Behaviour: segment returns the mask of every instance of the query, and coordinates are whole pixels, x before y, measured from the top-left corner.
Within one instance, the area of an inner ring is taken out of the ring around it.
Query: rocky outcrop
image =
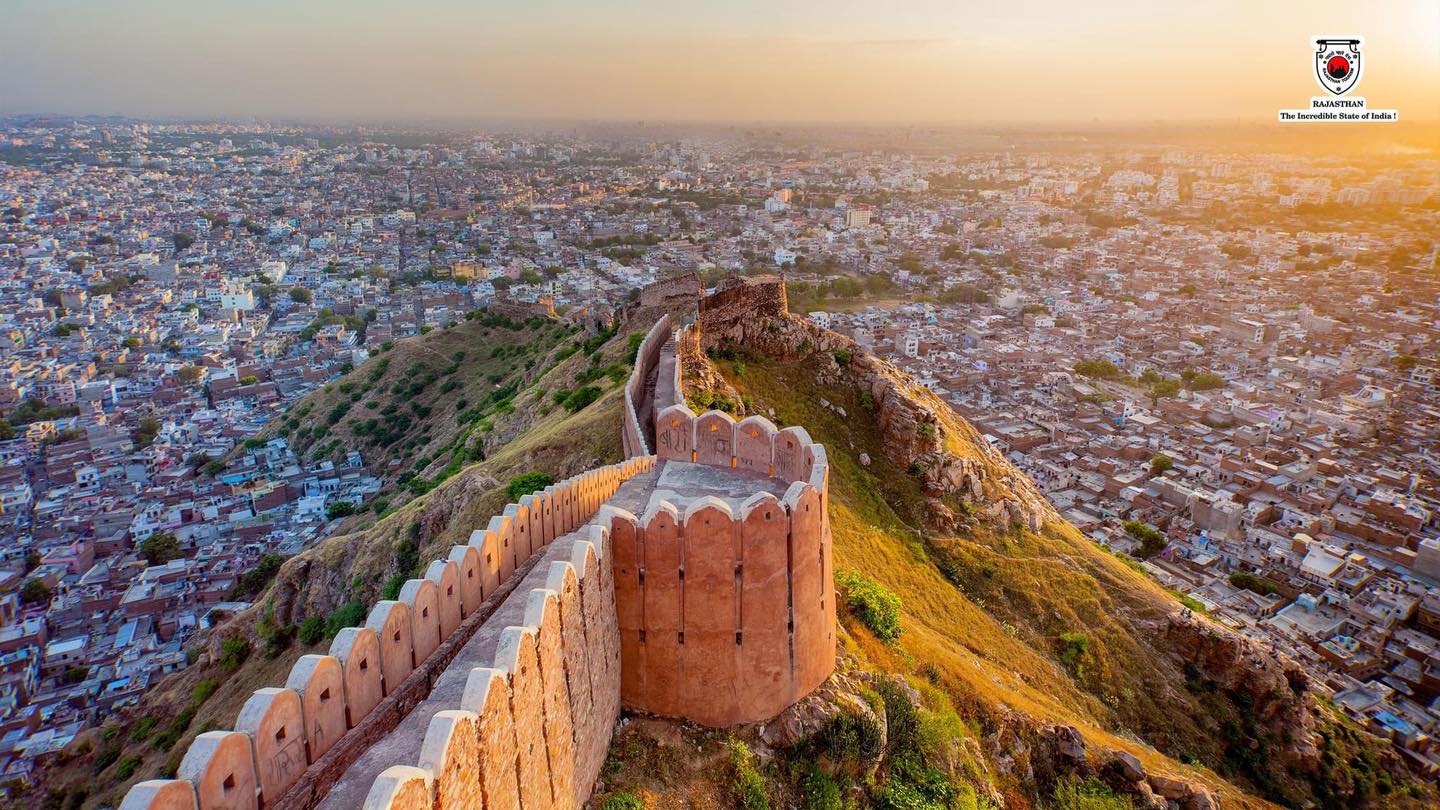
[[[695,356],[684,361],[685,385],[724,394],[729,389],[704,360],[703,351],[743,349],[785,363],[811,360],[821,386],[850,386],[859,392],[864,406],[873,412],[886,458],[897,467],[919,477],[932,499],[932,525],[943,532],[953,530],[961,521],[939,499],[949,497],[975,506],[967,511],[987,521],[1007,525],[1020,524],[1034,531],[1054,515],[1041,494],[997,453],[979,433],[937,397],[892,364],[865,352],[852,339],[819,327],[784,310],[784,290],[779,281],[735,279],[700,304]]]
[[[747,415],[741,396],[715,368],[706,357],[693,327],[680,331],[680,338],[676,346],[676,354],[680,367],[686,398],[693,398],[702,392],[708,396],[703,398],[705,402],[717,403],[722,401],[729,403],[731,413],[737,420]],[[708,408],[700,407],[695,409],[698,413]]]
[[[817,689],[788,708],[775,718],[760,725],[759,737],[765,744],[774,748],[790,748],[813,736],[837,718],[846,714],[857,715],[867,722],[875,722],[883,737],[886,721],[883,707],[874,706],[863,697],[864,691],[884,676],[854,668],[854,660],[842,659],[834,673]],[[897,676],[891,678],[911,700],[913,705],[919,706],[919,694]]]
[[[1000,774],[1030,785],[1043,786],[1069,780],[1097,777],[1119,793],[1131,798],[1135,807],[1150,810],[1218,810],[1219,804],[1208,787],[1198,782],[1175,775],[1148,772],[1139,759],[1130,752],[1091,745],[1077,728],[1068,725],[1040,724],[1021,712],[1007,712],[1000,716],[984,739],[987,758],[995,764]]]
[[[1167,620],[1164,633],[1169,645],[1196,674],[1246,708],[1248,719],[1262,729],[1288,741],[1276,751],[1286,758],[1291,767],[1311,773],[1319,764],[1319,737],[1315,728],[1315,700],[1309,689],[1309,679],[1299,664],[1251,640],[1210,622],[1177,613]]]

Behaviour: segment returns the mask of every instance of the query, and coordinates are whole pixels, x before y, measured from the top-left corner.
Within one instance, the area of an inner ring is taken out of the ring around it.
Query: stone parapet
[[[259,688],[241,710],[234,731],[213,731],[200,735],[183,758],[177,779],[137,783],[124,799],[125,810],[167,810],[188,807],[206,810],[312,806],[317,796],[309,770],[325,760],[327,771],[345,766],[327,755],[350,735],[383,736],[384,730],[367,726],[398,722],[396,711],[376,712],[386,700],[415,702],[421,685],[410,682],[435,677],[429,660],[457,650],[481,625],[466,621],[555,540],[585,526],[624,481],[653,469],[655,457],[639,456],[567,479],[509,505],[483,530],[474,531],[466,545],[453,547],[445,559],[431,562],[422,577],[406,581],[397,600],[382,600],[373,607],[364,626],[340,630],[327,655],[304,655],[293,665],[284,688]],[[604,644],[592,652],[586,627],[614,621],[609,571],[601,572],[602,539],[576,544],[575,559],[549,575],[554,585],[526,617],[534,620],[537,649],[549,671],[536,693],[550,705],[548,726],[555,751],[576,751],[576,759],[558,790],[573,799],[582,782],[586,796],[603,760],[609,727],[589,727],[606,712],[619,713],[618,636],[612,629],[593,631],[598,645],[604,638],[617,655],[615,662],[602,661]],[[470,794],[449,785],[443,768],[472,748],[467,717],[448,717],[442,732],[458,738],[453,747],[426,748],[439,758],[422,764],[428,783],[409,771],[375,783],[402,808],[420,790],[446,791],[447,806],[471,806],[453,797]],[[603,740],[597,752],[562,740],[578,721],[590,735],[586,740]],[[585,700],[583,720],[574,720],[568,709],[572,693]],[[586,678],[584,687],[569,688],[572,659],[574,678]],[[544,710],[515,715],[527,723]],[[499,668],[513,675],[514,659]],[[606,689],[607,676],[614,675],[615,689]]]
[[[620,695],[626,708],[721,727],[770,719],[818,686],[834,668],[836,637],[834,595],[830,548],[820,492],[806,481],[795,481],[780,499],[766,491],[755,494],[735,511],[726,501],[709,497],[692,500],[682,511],[666,500],[655,504],[641,517],[618,509],[607,509],[613,545],[616,609],[623,665]]]
[[[652,451],[645,432],[642,428],[646,401],[646,387],[648,379],[658,366],[662,348],[671,335],[670,315],[662,315],[645,336],[637,352],[632,372],[625,385],[622,433],[622,445],[627,458],[650,455]]]

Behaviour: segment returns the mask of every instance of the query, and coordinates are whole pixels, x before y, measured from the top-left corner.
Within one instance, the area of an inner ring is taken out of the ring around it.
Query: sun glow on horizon
[[[1356,33],[1366,38],[1367,64],[1357,95],[1402,112],[1402,121],[1440,119],[1440,2],[1388,0],[1358,6],[1334,1],[1255,4],[1234,0],[1163,7],[1131,0],[1092,4],[915,2],[894,10],[856,2],[733,3],[688,9],[658,2],[474,4],[437,0],[398,4],[368,0],[189,4],[168,0],[122,3],[10,1],[0,13],[0,111],[182,116],[283,117],[305,120],[544,118],[697,121],[993,122],[1270,121],[1276,108],[1300,105],[1315,91],[1306,45],[1316,33]]]

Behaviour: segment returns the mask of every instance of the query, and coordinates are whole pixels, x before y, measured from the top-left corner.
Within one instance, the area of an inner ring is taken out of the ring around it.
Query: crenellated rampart
[[[231,730],[199,735],[181,763],[176,779],[140,782],[126,796],[121,810],[350,810],[572,808],[583,806],[599,776],[622,707],[721,727],[770,719],[823,683],[835,665],[836,623],[827,508],[829,467],[824,450],[800,427],[778,428],[762,416],[739,421],[716,410],[696,416],[685,404],[676,347],[699,340],[694,324],[675,334],[666,315],[647,332],[626,385],[621,430],[627,460],[580,475],[518,500],[400,589],[399,599],[377,602],[363,626],[341,630],[326,655],[306,655],[296,662],[283,686],[255,690]]]
[[[505,600],[527,596],[514,592],[521,580],[528,582],[556,539],[568,538],[569,558],[553,561],[544,574],[556,593],[553,605],[537,608],[532,637],[563,651],[547,632],[550,612],[556,611],[572,634],[587,623],[603,628],[614,612],[604,539],[586,525],[623,482],[654,467],[654,458],[641,456],[584,473],[524,497],[493,518],[486,529],[474,531],[467,544],[454,546],[446,559],[432,561],[421,578],[406,581],[397,599],[375,603],[363,627],[346,628],[337,634],[327,655],[304,655],[294,664],[284,686],[258,689],[243,706],[232,731],[209,731],[198,736],[179,764],[177,779],[143,781],[130,790],[121,806],[126,810],[302,808],[315,806],[336,779],[363,752],[423,700],[454,657]],[[511,723],[528,727],[541,708],[515,703]],[[588,648],[569,652],[578,673],[593,672]],[[618,713],[618,688],[599,713],[587,703],[587,719]],[[582,774],[598,768],[604,745],[582,757]],[[514,674],[515,661],[497,658],[495,670]],[[607,726],[584,739],[609,741]],[[582,589],[589,592],[589,603],[580,603]],[[550,682],[544,695],[560,688]],[[464,735],[462,722],[454,733]]]
[[[771,718],[822,683],[834,668],[835,612],[830,537],[825,516],[829,480],[825,452],[800,426],[779,430],[764,417],[754,416],[738,422],[716,410],[697,416],[682,404],[664,409],[657,418],[657,444],[662,462],[701,465],[729,471],[737,486],[729,499],[705,495],[704,476],[693,494],[678,479],[672,491],[662,486],[642,516],[608,508],[615,555],[616,600],[622,652],[622,698],[627,708],[723,727]]]

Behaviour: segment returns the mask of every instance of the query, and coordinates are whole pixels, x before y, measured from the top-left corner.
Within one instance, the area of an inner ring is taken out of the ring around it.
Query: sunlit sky
[[[804,0],[569,0],[391,0],[0,0],[0,113],[30,112],[353,121],[475,121],[524,118],[697,121],[1000,123],[1004,122],[1273,121],[1278,107],[1303,107],[1319,90],[1311,72],[1314,35],[1361,35],[1366,39],[1364,74],[1355,91],[1374,107],[1397,108],[1405,120],[1440,118],[1440,0],[1072,0],[1066,3],[1031,0]]]

